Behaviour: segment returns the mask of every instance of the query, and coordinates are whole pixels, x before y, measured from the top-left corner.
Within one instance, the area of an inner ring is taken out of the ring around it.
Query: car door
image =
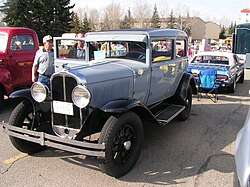
[[[174,82],[176,75],[176,65],[174,59],[174,39],[154,39],[156,40],[152,40],[151,45],[152,49],[151,68],[151,77],[150,92],[148,100],[148,105],[150,105],[162,100],[172,95],[173,93],[172,86],[171,86]]]
[[[35,54],[37,50],[37,47],[35,47],[34,38],[35,37],[31,35],[33,34],[15,34],[11,36],[10,44],[9,46],[10,54],[11,72],[13,85],[14,87],[18,87],[27,86],[32,84],[31,77],[32,66]]]

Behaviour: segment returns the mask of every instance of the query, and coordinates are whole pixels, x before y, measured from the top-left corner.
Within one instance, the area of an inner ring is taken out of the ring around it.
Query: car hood
[[[121,60],[109,59],[111,60],[94,61],[84,64],[85,65],[76,66],[70,69],[70,72],[78,76],[83,78],[81,79],[85,79],[87,84],[93,84],[95,83],[108,81],[126,78],[130,77],[131,78],[132,78],[134,74],[134,70],[127,64],[127,60]]]
[[[205,69],[215,69],[217,72],[217,74],[225,74],[226,71],[227,73],[230,69],[230,66],[228,65],[212,64],[194,63],[196,64],[189,64],[187,67],[187,71],[193,73],[198,73],[200,70]]]
[[[132,98],[134,89],[134,70],[128,65],[126,60],[116,59],[118,60],[113,59],[109,60],[101,61],[96,62],[96,61],[88,63],[85,65],[75,67],[70,70],[70,72],[76,75],[82,83],[82,84],[86,85],[87,89],[91,92],[91,100],[90,105],[93,107],[101,106],[113,100],[124,98]]]

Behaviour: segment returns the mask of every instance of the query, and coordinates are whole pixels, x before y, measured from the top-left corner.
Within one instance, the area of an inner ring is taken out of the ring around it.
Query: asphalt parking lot
[[[215,103],[205,97],[199,102],[194,95],[191,116],[187,121],[183,122],[176,120],[172,121],[168,126],[162,127],[155,124],[144,124],[144,142],[142,151],[140,157],[132,171],[123,177],[116,179],[108,176],[100,171],[97,160],[93,158],[52,149],[48,149],[32,156],[17,151],[11,144],[7,136],[2,130],[2,123],[8,123],[10,113],[17,102],[6,100],[6,108],[0,114],[0,152],[0,186],[73,186],[113,186],[117,187],[126,186],[141,186],[146,187],[150,186],[199,187],[205,187],[209,186],[220,187],[227,187],[238,186],[236,178],[234,158],[235,139],[238,132],[243,125],[249,108],[250,102],[249,90],[250,88],[250,70],[245,70],[245,83],[237,85],[235,94],[223,93],[219,93],[219,101]]]

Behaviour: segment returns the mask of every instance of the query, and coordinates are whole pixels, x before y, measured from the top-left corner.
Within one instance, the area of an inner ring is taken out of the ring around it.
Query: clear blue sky
[[[124,10],[128,10],[129,7],[134,7],[136,2],[145,2],[152,6],[152,10],[155,3],[158,8],[162,2],[166,3],[169,10],[175,10],[178,5],[185,6],[189,8],[191,15],[192,12],[206,21],[210,21],[208,20],[219,22],[228,20],[233,21],[237,21],[241,10],[245,8],[250,8],[250,0],[209,0],[205,1],[199,0],[142,0],[144,1],[138,0],[71,0],[72,5],[74,3],[76,9],[80,7],[82,8],[87,7],[91,8],[95,8],[100,11],[112,2],[120,3]]]

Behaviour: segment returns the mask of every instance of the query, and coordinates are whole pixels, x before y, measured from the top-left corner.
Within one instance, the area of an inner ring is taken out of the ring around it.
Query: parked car
[[[111,176],[120,177],[126,174],[132,169],[140,154],[143,141],[143,123],[147,121],[155,124],[164,125],[168,124],[172,119],[177,118],[184,121],[189,118],[192,102],[192,92],[196,93],[195,82],[190,73],[186,73],[188,36],[183,31],[163,29],[141,29],[135,30],[101,31],[86,34],[86,59],[79,66],[68,67],[66,59],[62,70],[53,74],[50,79],[50,89],[38,82],[33,84],[31,88],[13,93],[12,98],[22,97],[27,98],[15,108],[10,117],[9,124],[2,125],[9,136],[12,143],[18,150],[28,153],[32,153],[43,150],[47,147],[52,147],[85,155],[96,156],[99,160],[101,170]],[[91,46],[101,45],[100,50],[93,51],[94,55],[92,60]],[[57,45],[55,47],[55,58],[60,58]],[[178,56],[176,51],[182,51]],[[177,47],[176,43],[183,43]]]
[[[216,80],[219,84],[220,82],[220,87],[223,87],[227,88],[230,93],[234,93],[236,88],[236,83],[243,83],[244,81],[244,71],[245,65],[239,59],[236,55],[230,52],[221,52],[211,51],[207,51],[205,52],[201,52],[193,56],[193,57],[189,62],[187,69],[188,72],[192,73],[194,77],[198,77],[199,71],[203,69],[210,69],[208,68],[216,69],[217,73],[217,77]]]
[[[250,111],[249,111],[244,125],[237,135],[236,142],[235,155],[236,169],[239,182],[241,187],[250,187],[250,142]]]
[[[26,87],[30,87],[32,83],[31,78],[31,74],[32,66],[35,54],[39,47],[38,38],[36,32],[32,30],[27,28],[15,27],[0,27],[0,87],[0,109],[3,108],[4,96],[8,96],[14,91]]]

